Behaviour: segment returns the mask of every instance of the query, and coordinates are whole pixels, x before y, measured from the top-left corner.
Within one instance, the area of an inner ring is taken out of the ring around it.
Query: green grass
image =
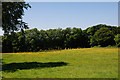
[[[117,78],[118,76],[118,49],[116,48],[86,48],[82,49],[73,49],[56,51],[42,52],[21,53],[15,53],[11,54],[11,53],[4,54],[2,55],[3,63],[3,69],[2,74],[3,78]]]

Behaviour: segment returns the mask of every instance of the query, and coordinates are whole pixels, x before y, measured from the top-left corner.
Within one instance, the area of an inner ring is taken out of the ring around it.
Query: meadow
[[[15,53],[3,53],[2,56],[2,68],[3,66],[2,74],[3,78],[117,78],[118,76],[118,48],[83,48],[79,49],[74,49],[60,50],[56,50],[41,52],[33,52]]]

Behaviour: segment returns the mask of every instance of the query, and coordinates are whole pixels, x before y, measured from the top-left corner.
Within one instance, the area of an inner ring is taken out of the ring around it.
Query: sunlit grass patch
[[[60,50],[41,52],[37,52],[11,53],[7,53],[3,54],[3,66],[8,67],[2,71],[3,73],[3,77],[8,78],[117,78],[118,72],[118,48],[84,48],[80,49],[76,49]],[[9,68],[10,65],[13,68]],[[48,64],[49,63],[51,64]],[[64,65],[65,64],[67,65]],[[14,67],[15,66],[17,67]]]

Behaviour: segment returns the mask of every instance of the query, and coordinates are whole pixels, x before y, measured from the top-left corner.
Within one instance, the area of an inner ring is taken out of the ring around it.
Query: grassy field
[[[2,67],[3,65],[3,70],[2,72],[3,78],[117,78],[118,72],[118,48],[85,48],[81,49],[73,49],[56,51],[42,52],[21,53],[4,53],[2,56],[3,62]]]

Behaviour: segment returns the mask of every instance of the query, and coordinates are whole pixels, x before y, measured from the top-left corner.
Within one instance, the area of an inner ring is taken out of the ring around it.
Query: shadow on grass
[[[16,63],[4,64],[3,63],[2,68],[3,66],[2,71],[7,72],[14,72],[18,70],[29,69],[42,68],[47,68],[56,67],[65,66],[69,63],[61,62],[50,62],[46,63],[32,62],[26,62],[22,63]]]

